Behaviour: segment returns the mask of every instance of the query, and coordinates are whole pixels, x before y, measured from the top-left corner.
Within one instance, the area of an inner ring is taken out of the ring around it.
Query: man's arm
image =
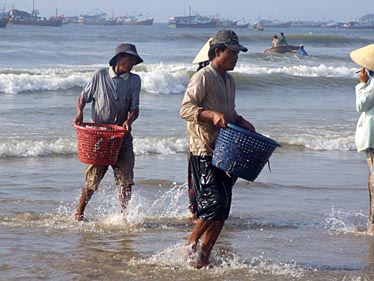
[[[80,95],[77,100],[76,106],[77,114],[74,120],[73,119],[73,123],[78,125],[82,123],[83,121],[83,110],[86,104],[87,103],[83,100],[83,96],[81,95]]]
[[[127,131],[131,131],[131,126],[134,121],[138,118],[139,114],[139,109],[134,109],[136,110],[132,110],[129,115],[127,119],[127,120],[124,121],[123,126]]]

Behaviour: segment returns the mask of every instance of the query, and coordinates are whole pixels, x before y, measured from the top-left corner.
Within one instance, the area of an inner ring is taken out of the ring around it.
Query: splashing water
[[[332,210],[326,219],[326,224],[325,229],[327,229],[330,234],[354,234],[358,235],[365,234],[366,229],[367,215],[364,215],[363,212],[355,213],[347,212],[341,209],[336,210],[334,206],[332,206]]]

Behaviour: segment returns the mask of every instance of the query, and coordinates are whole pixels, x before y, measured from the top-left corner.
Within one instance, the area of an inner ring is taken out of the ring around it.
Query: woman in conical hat
[[[212,37],[207,40],[207,41],[196,56],[192,62],[194,64],[199,64],[199,66],[197,70],[199,70],[209,64],[209,58],[208,54],[210,46],[209,43],[212,39]]]
[[[369,223],[368,232],[372,234],[374,233],[374,78],[374,44],[372,44],[355,50],[350,53],[351,59],[356,63],[362,67],[362,68],[359,74],[359,83],[355,86],[356,98],[356,110],[361,114],[356,127],[355,138],[356,146],[358,151],[365,151],[370,172],[368,181],[369,197]]]

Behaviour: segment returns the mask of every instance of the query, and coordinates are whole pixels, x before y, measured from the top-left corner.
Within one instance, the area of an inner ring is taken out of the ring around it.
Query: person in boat
[[[280,46],[288,46],[288,43],[286,37],[282,31],[280,34]]]
[[[227,72],[234,69],[240,51],[245,52],[249,49],[240,44],[237,36],[233,30],[219,30],[209,43],[209,50],[208,54],[210,62],[207,66],[196,72],[191,78],[185,93],[180,109],[180,116],[187,121],[187,128],[190,154],[189,158],[192,175],[193,188],[194,194],[193,198],[197,220],[186,242],[187,248],[192,252],[190,258],[194,257],[198,247],[198,242],[202,237],[201,247],[196,260],[190,260],[190,264],[197,268],[208,266],[211,252],[229,214],[232,196],[232,187],[236,181],[236,177],[231,177],[224,171],[212,166],[212,155],[219,128],[225,128],[228,122],[235,123],[251,131],[255,131],[254,126],[235,111],[235,79]]]
[[[362,67],[362,68],[359,74],[359,83],[355,86],[356,100],[356,111],[361,114],[357,123],[355,135],[355,141],[358,152],[365,152],[369,170],[368,186],[369,194],[369,201],[368,232],[374,235],[374,44],[372,44],[352,51],[350,54],[351,59],[356,63]]]
[[[281,45],[280,46],[280,41],[277,35],[274,35],[273,37],[272,44],[272,48],[280,47]]]
[[[135,45],[125,43],[117,46],[114,56],[109,61],[109,67],[103,68],[96,71],[90,81],[86,84],[78,98],[76,106],[77,114],[72,123],[80,125],[83,121],[83,110],[86,104],[92,102],[91,114],[92,122],[97,123],[110,124],[123,126],[127,132],[123,139],[122,144],[116,164],[112,166],[116,183],[119,187],[119,197],[121,212],[124,213],[131,197],[133,178],[134,161],[133,140],[131,133],[132,124],[139,117],[139,99],[141,87],[141,80],[139,76],[131,72],[133,66],[143,62],[142,58],[138,54]],[[81,191],[79,202],[75,215],[75,219],[79,221],[86,221],[84,215],[85,207],[98,187],[101,181],[108,169],[108,166],[100,166],[87,163],[85,171],[85,184]]]

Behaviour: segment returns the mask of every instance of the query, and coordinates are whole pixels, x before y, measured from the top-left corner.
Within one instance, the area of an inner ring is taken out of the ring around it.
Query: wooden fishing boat
[[[300,49],[300,46],[290,45],[286,45],[288,46],[282,46],[269,48],[264,50],[264,53],[283,53],[292,52],[296,51]]]

